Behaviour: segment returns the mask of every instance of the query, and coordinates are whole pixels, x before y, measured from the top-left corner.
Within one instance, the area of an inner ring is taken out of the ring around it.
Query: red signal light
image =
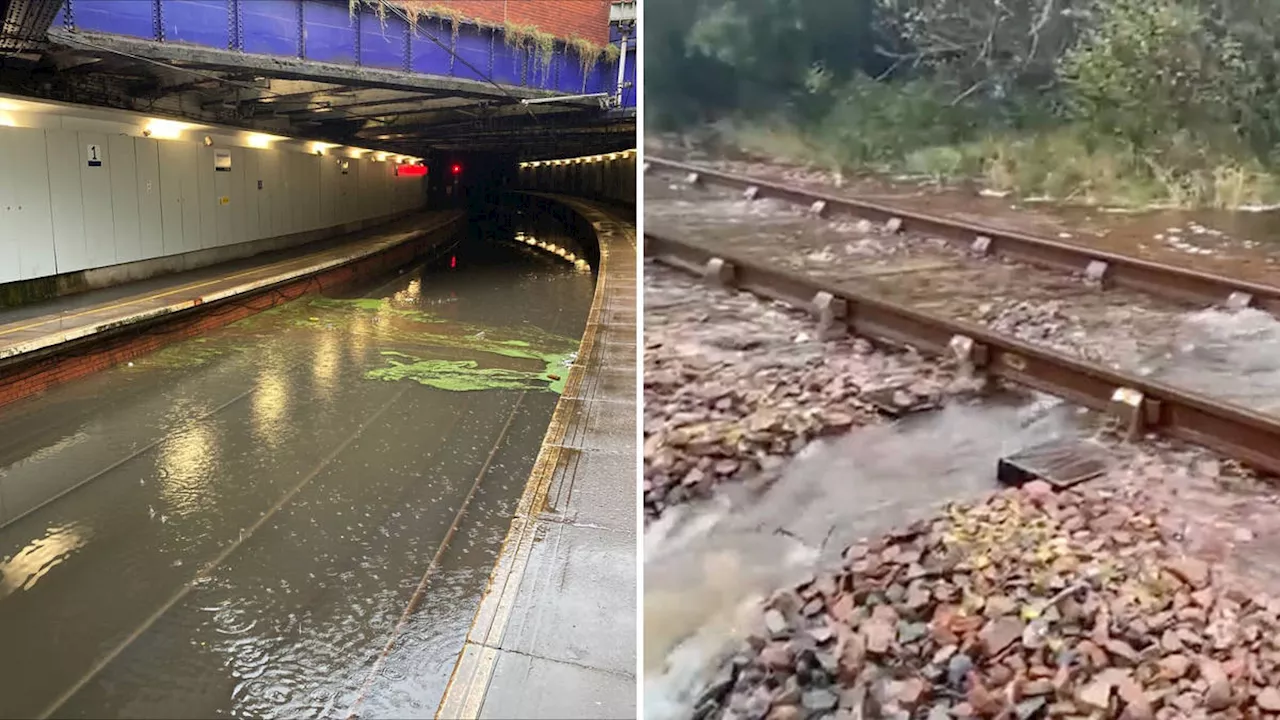
[[[456,268],[457,264],[456,254],[455,256],[451,256],[450,263],[450,267],[452,268]]]
[[[457,175],[461,173],[462,168],[460,164],[453,164],[451,170],[452,174]]]

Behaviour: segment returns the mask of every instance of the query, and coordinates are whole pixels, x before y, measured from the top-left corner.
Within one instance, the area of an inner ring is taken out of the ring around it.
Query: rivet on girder
[[[816,217],[823,217],[826,211],[827,203],[823,200],[817,200],[812,203],[809,209],[810,214]]]
[[[814,295],[812,302],[813,310],[818,320],[818,335],[820,339],[827,340],[841,337],[846,333],[847,327],[845,321],[847,317],[848,305],[845,299],[836,297],[825,291],[820,291]]]
[[[695,185],[699,183],[700,179],[699,173],[695,172],[691,172],[686,175],[685,182],[690,185]]]
[[[1109,263],[1099,260],[1094,260],[1089,262],[1085,270],[1085,279],[1088,284],[1101,286],[1104,285],[1109,268]]]
[[[749,201],[752,201],[757,199],[759,195],[759,188],[756,186],[748,186],[743,193],[743,198]]]
[[[735,279],[735,268],[731,263],[727,262],[721,258],[713,258],[708,260],[703,270],[703,279],[707,282],[714,285],[724,287],[732,287]]]
[[[903,220],[898,217],[891,217],[885,224],[885,231],[890,234],[896,234],[902,231],[903,227]]]
[[[1254,298],[1252,294],[1241,291],[1233,291],[1228,297],[1226,303],[1227,308],[1233,310],[1240,310],[1252,306]]]
[[[989,254],[991,250],[992,240],[990,237],[980,235],[976,237],[970,247],[971,253],[978,256],[985,256]]]
[[[1114,389],[1111,401],[1112,410],[1125,425],[1125,436],[1130,441],[1141,439],[1149,427],[1156,425],[1160,422],[1161,408],[1158,400],[1147,399],[1143,392],[1134,388],[1122,387]]]
[[[948,343],[948,352],[950,356],[964,367],[974,369],[985,367],[988,363],[990,357],[987,346],[976,342],[969,336],[958,334],[951,337]]]

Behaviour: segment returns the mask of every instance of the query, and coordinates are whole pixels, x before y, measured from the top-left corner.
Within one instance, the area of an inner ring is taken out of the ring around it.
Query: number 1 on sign
[[[89,144],[87,147],[87,165],[90,167],[102,167],[102,159],[100,153],[99,146],[95,144]]]

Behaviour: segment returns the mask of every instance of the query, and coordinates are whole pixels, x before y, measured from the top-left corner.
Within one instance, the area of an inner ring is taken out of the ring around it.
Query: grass
[[[755,156],[845,173],[870,173],[928,179],[940,184],[975,183],[984,188],[1023,197],[1038,197],[1065,203],[1135,209],[1159,207],[1235,209],[1252,206],[1269,206],[1280,202],[1280,181],[1258,161],[1198,147],[1190,138],[1174,139],[1158,152],[1138,150],[1119,141],[1092,137],[1087,128],[1068,124],[1046,129],[993,131],[976,138],[944,142],[928,142],[950,132],[944,127],[925,128],[917,132],[907,125],[890,128],[849,125],[837,127],[832,120],[808,130],[779,119],[720,121],[714,128],[719,139]]]

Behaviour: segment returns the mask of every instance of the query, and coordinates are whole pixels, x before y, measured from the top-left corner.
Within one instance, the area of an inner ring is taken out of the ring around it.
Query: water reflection
[[[172,512],[182,515],[187,515],[203,508],[204,500],[209,496],[210,484],[214,478],[214,471],[220,454],[217,450],[217,432],[211,422],[195,422],[160,445],[158,449],[157,466],[161,498],[165,506],[157,511],[164,513]],[[161,515],[161,521],[167,521],[167,515]]]
[[[0,601],[15,592],[28,590],[60,564],[70,558],[73,553],[87,544],[90,534],[88,526],[73,522],[48,529],[44,537],[34,540],[15,554],[0,562]]]
[[[260,442],[270,447],[278,447],[286,440],[289,433],[288,422],[289,384],[277,361],[269,360],[264,366],[259,375],[257,386],[252,398],[252,418],[255,438]]]
[[[339,339],[335,333],[321,333],[315,340],[314,358],[312,365],[312,374],[314,383],[323,396],[327,397],[331,395],[338,375],[340,355]]]

